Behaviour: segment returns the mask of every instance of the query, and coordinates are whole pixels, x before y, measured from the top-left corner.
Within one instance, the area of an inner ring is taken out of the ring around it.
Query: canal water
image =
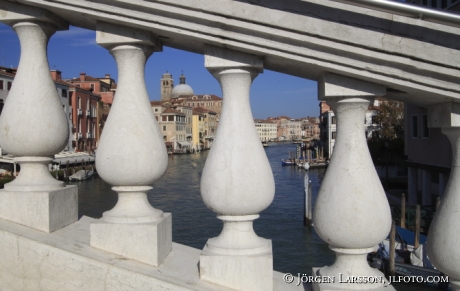
[[[305,170],[290,166],[281,166],[281,159],[288,157],[289,152],[296,150],[296,145],[289,143],[272,143],[265,150],[275,178],[276,192],[273,203],[266,209],[254,223],[255,230],[258,235],[272,240],[274,259],[274,269],[279,272],[296,274],[300,273],[311,275],[312,267],[320,267],[332,264],[335,258],[334,253],[329,249],[327,244],[320,239],[312,227],[303,225],[304,181]],[[203,204],[200,194],[200,181],[202,172],[208,153],[207,151],[198,154],[170,156],[168,168],[163,178],[159,180],[148,194],[148,199],[153,206],[165,212],[171,212],[173,221],[173,241],[199,249],[203,248],[208,238],[218,236],[222,228],[222,222],[216,218],[216,214],[210,210]],[[102,213],[114,207],[117,201],[117,195],[100,177],[85,181],[71,183],[79,186],[79,216],[101,217]],[[312,199],[314,203],[326,170],[325,168],[309,170],[309,177],[312,183]],[[405,284],[396,286],[397,290],[430,290],[417,285],[413,286]]]

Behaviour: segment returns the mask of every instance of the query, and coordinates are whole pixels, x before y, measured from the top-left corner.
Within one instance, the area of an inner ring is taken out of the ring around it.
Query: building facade
[[[106,74],[104,77],[98,78],[88,76],[85,72],[81,72],[79,78],[74,78],[66,80],[77,87],[88,90],[92,92],[101,96],[101,101],[107,104],[112,104],[114,99],[117,86],[116,82],[110,76],[110,74]]]
[[[258,133],[261,141],[272,141],[277,139],[277,125],[275,122],[268,120],[259,120],[257,119],[253,122],[255,122],[255,126]]]
[[[204,140],[205,134],[205,115],[200,111],[202,110],[196,110],[198,109],[194,108],[191,110],[193,111],[192,122],[192,148],[196,150],[196,151],[200,151],[204,149],[205,139]]]
[[[73,144],[76,151],[82,151],[93,152],[97,147],[97,137],[96,133],[98,132],[96,128],[99,126],[98,121],[98,103],[101,99],[101,96],[90,91],[73,85],[70,89],[70,93],[72,105],[72,111],[73,137],[74,137]]]

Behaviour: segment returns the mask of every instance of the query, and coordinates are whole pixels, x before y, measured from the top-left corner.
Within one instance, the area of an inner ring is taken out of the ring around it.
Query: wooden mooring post
[[[308,185],[306,189],[305,187],[305,195],[304,214],[304,225],[311,225],[312,223],[312,198],[311,181],[308,181]]]
[[[406,216],[405,212],[406,204],[405,194],[403,193],[402,192],[401,199],[401,218],[400,225],[402,228],[406,228],[406,222],[405,220]]]
[[[312,190],[311,181],[309,180],[308,169],[309,168],[303,168],[306,170],[304,178],[304,225],[311,225],[312,223]],[[304,167],[305,167],[309,164],[305,164]]]
[[[416,249],[419,247],[420,237],[420,230],[421,214],[420,205],[417,205],[416,208],[416,212],[415,229],[415,236],[414,249]]]
[[[390,234],[390,243],[389,250],[390,248],[389,259],[389,272],[391,276],[394,276],[395,274],[395,236],[396,230],[395,226],[395,222],[393,219]]]

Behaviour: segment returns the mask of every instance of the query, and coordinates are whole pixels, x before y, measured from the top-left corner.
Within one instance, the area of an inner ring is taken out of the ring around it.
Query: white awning
[[[180,141],[182,142],[177,142],[182,146],[191,147],[191,143],[186,141]]]

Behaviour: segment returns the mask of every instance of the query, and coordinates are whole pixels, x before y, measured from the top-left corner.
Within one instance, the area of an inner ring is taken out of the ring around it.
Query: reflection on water
[[[302,273],[311,274],[312,266],[321,267],[333,263],[335,256],[326,243],[321,240],[315,232],[313,228],[303,225],[303,212],[304,194],[303,185],[304,171],[291,166],[281,167],[281,158],[287,158],[289,151],[295,151],[295,145],[288,143],[278,143],[265,148],[275,178],[276,192],[274,201],[266,210],[261,213],[261,217],[254,222],[254,227],[258,235],[272,240],[274,257],[274,269],[281,272],[288,272],[293,274]],[[156,208],[172,213],[173,223],[173,241],[199,249],[203,248],[208,238],[217,236],[222,228],[222,222],[216,218],[216,214],[208,209],[202,201],[199,188],[201,175],[208,152],[204,152],[196,155],[175,155],[173,160],[170,155],[168,168],[163,178],[158,181],[148,195],[150,203]],[[75,183],[79,186],[79,214],[97,218],[101,217],[103,212],[113,208],[117,200],[117,194],[109,188],[112,188],[98,177],[92,180]],[[320,185],[325,173],[325,168],[310,170],[309,177],[312,182],[313,202],[315,202]],[[412,286],[405,284],[399,284],[397,290],[426,290],[418,285]]]

